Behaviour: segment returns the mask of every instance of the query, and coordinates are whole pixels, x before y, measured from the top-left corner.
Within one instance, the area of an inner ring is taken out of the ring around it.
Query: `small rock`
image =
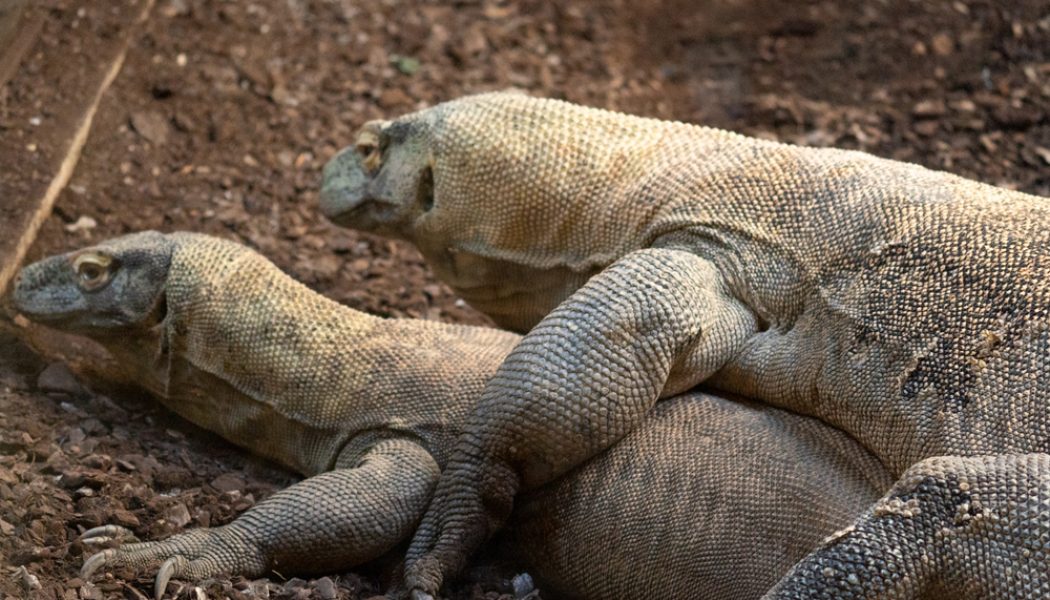
[[[337,589],[335,584],[331,578],[327,577],[323,577],[315,581],[315,588],[320,596],[324,600],[334,600],[337,596]]]
[[[65,489],[74,489],[83,486],[86,480],[85,474],[75,470],[67,470],[60,475],[58,482],[58,484]]]
[[[86,497],[95,497],[95,491],[89,487],[85,486],[75,490],[74,495],[79,498]]]
[[[76,233],[80,231],[89,231],[97,227],[98,224],[96,220],[90,216],[82,215],[74,223],[66,224],[63,229],[70,233]]]
[[[186,0],[169,0],[161,9],[161,14],[168,18],[172,18],[185,15],[189,13],[189,9]]]
[[[169,507],[164,513],[163,518],[170,523],[179,529],[181,529],[191,522],[192,518],[188,509],[184,503],[179,502]]]
[[[158,146],[165,144],[167,142],[170,131],[170,127],[167,118],[158,113],[150,111],[137,112],[132,114],[130,120],[132,126],[137,133],[150,142]]]
[[[333,254],[323,254],[302,262],[301,266],[306,273],[308,273],[310,279],[318,281],[326,281],[335,277],[339,272],[343,265],[343,261],[337,256]]]
[[[936,117],[944,115],[946,111],[946,107],[943,101],[934,99],[921,101],[914,105],[912,113],[917,117],[922,118],[927,118]]]
[[[210,482],[210,485],[219,492],[226,493],[235,491],[239,492],[243,491],[245,484],[245,480],[239,475],[235,473],[226,473],[217,477]]]
[[[90,454],[81,460],[82,464],[87,467],[104,471],[109,469],[113,463],[112,459],[109,455],[103,454]]]
[[[1039,146],[1034,147],[1034,152],[1048,165],[1050,165],[1050,148]]]
[[[939,121],[933,120],[924,120],[915,123],[914,130],[921,135],[927,137],[934,136],[939,130]]]
[[[120,456],[115,462],[120,468],[129,472],[138,470],[146,479],[151,479],[156,469],[161,465],[153,456],[147,456],[132,453]]]
[[[1008,104],[1004,104],[997,107],[992,113],[993,117],[1003,128],[1019,130],[1027,129],[1041,122],[1044,116],[1042,112],[1032,107],[1018,106],[1013,106]]]
[[[82,600],[102,600],[103,595],[100,589],[89,581],[79,588],[79,595]]]
[[[269,580],[262,579],[264,580],[252,580],[249,595],[260,600],[268,600],[270,597],[270,584]]]
[[[277,160],[283,167],[288,168],[292,167],[296,157],[295,153],[291,151],[287,150],[280,150],[277,155]]]
[[[951,106],[952,108],[957,111],[970,113],[975,112],[977,108],[976,104],[972,101],[968,99],[962,99],[951,102]]]
[[[140,523],[139,519],[131,512],[125,509],[118,508],[113,511],[112,518],[115,523],[122,526],[133,529],[139,527]]]
[[[79,427],[74,427],[69,430],[67,437],[67,442],[74,445],[79,444],[86,439],[86,434],[84,430]]]
[[[398,88],[388,88],[381,93],[378,99],[378,103],[381,108],[386,109],[394,108],[407,105],[411,103],[411,98],[402,90]]]
[[[70,402],[66,401],[62,401],[59,405],[60,408],[67,413],[80,417],[85,416],[85,413],[78,407],[74,404]]]
[[[10,556],[9,561],[12,566],[21,566],[42,561],[51,557],[51,551],[47,548],[36,546],[17,550]]]
[[[44,392],[50,392],[63,393],[71,395],[79,395],[83,393],[83,389],[67,366],[63,363],[59,362],[55,362],[48,365],[40,374],[37,379],[37,388]]]
[[[951,36],[946,33],[939,33],[932,38],[931,42],[931,46],[935,54],[939,56],[949,56],[954,50],[955,43]]]
[[[41,587],[38,577],[28,572],[29,571],[23,566],[15,570],[15,579],[18,580],[26,591],[30,591],[39,590]]]

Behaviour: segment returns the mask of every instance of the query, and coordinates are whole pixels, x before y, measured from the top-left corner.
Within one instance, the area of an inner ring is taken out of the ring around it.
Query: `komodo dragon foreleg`
[[[155,583],[155,596],[160,599],[171,577],[199,580],[221,573],[236,573],[255,578],[273,570],[291,573],[330,573],[375,559],[409,535],[423,513],[440,472],[432,456],[419,445],[403,439],[383,440],[351,465],[338,465],[333,471],[316,475],[274,494],[225,526],[188,531],[164,540],[125,544],[96,553],[85,562],[80,575],[88,580],[98,569],[123,565],[139,570],[162,561]],[[87,531],[82,537],[85,544],[103,543],[129,536],[131,532],[112,526],[104,526]]]
[[[436,490],[434,502],[420,525],[406,558],[406,584],[431,595],[438,592],[445,574],[458,572],[465,564],[471,550],[496,531],[509,514],[520,487],[533,488],[546,483],[608,447],[631,431],[659,399],[693,387],[722,365],[756,327],[751,313],[730,298],[712,266],[696,256],[672,250],[651,249],[634,252],[599,274],[526,335],[500,367],[479,402]]]

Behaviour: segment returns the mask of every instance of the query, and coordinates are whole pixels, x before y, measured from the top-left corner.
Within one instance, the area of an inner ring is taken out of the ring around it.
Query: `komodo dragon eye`
[[[76,257],[73,263],[78,286],[85,291],[97,291],[103,287],[110,281],[114,264],[112,257],[96,252],[87,252]]]
[[[363,158],[362,164],[369,172],[375,172],[380,166],[382,151],[380,137],[377,132],[366,129],[359,134],[355,144],[355,149]]]

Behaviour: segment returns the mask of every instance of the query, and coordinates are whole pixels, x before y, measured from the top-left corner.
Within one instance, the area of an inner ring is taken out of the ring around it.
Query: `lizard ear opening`
[[[381,164],[383,151],[386,145],[386,136],[382,133],[389,125],[391,121],[373,120],[364,124],[358,133],[354,145],[355,149],[362,158],[362,165],[371,173],[377,171]]]
[[[433,170],[431,166],[427,165],[421,173],[417,189],[417,200],[423,212],[428,212],[434,207],[434,187]]]

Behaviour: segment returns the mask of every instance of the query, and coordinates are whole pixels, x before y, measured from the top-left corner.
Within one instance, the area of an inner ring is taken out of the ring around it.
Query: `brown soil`
[[[836,2],[829,0],[498,1],[414,2],[160,0],[134,42],[123,71],[107,94],[77,170],[30,254],[30,259],[142,228],[197,230],[233,238],[254,246],[300,280],[352,307],[384,315],[485,323],[429,274],[417,253],[404,245],[333,228],[316,215],[319,169],[365,120],[415,109],[472,91],[517,87],[539,94],[654,116],[699,122],[788,141],[859,149],[1050,197],[1050,17],[1044,1]],[[76,577],[85,550],[75,539],[84,528],[115,521],[154,539],[185,528],[221,524],[294,478],[165,413],[137,391],[84,389],[7,337],[0,340],[0,591],[5,597],[84,598],[149,596],[152,580],[121,569],[91,584]],[[213,597],[367,597],[380,591],[373,572],[313,580],[219,580],[200,584]],[[27,163],[17,149],[32,143],[31,116],[47,117],[47,107],[33,105],[33,78],[19,75],[0,94],[0,174]],[[114,6],[112,2],[53,1],[46,33],[52,36]],[[87,51],[67,56],[37,55],[34,61],[90,61]],[[497,597],[491,587],[460,586],[460,596]]]

